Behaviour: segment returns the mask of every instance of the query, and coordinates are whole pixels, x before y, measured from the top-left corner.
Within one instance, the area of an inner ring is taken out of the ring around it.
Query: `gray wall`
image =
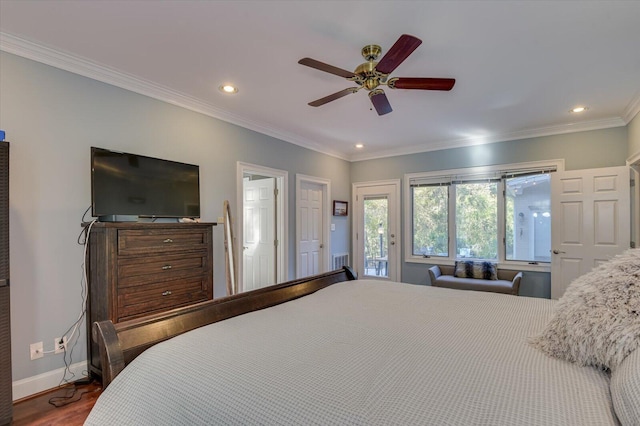
[[[76,243],[83,213],[90,204],[90,146],[96,146],[200,165],[202,220],[214,222],[222,215],[223,200],[229,199],[237,224],[236,199],[236,162],[240,161],[289,171],[289,259],[295,259],[295,173],[330,179],[332,183],[332,198],[348,200],[350,196],[349,163],[197,113],[0,51],[0,128],[7,131],[7,140],[12,142],[10,174],[11,306],[13,381],[35,376],[64,366],[61,355],[49,355],[34,361],[29,360],[29,343],[44,341],[45,350],[53,348],[53,339],[64,334],[77,319],[81,309],[82,247]],[[214,228],[214,276],[216,297],[225,294],[225,278],[222,226]],[[349,221],[335,219],[336,231],[331,233],[333,253],[349,251]],[[73,363],[86,359],[83,322],[83,338],[74,351]],[[295,264],[293,260],[289,264],[289,278],[294,278]]]
[[[608,129],[527,139],[469,147],[420,153],[381,159],[353,162],[351,168],[351,182],[361,182],[388,179],[403,179],[405,173],[432,171],[553,159],[564,159],[566,170],[584,169],[625,165],[628,149],[627,126]],[[550,297],[550,274],[543,272],[524,272],[519,294],[529,296]],[[402,282],[429,285],[427,269],[432,265],[415,263],[402,262]],[[402,201],[402,222],[404,222],[404,199]]]
[[[627,127],[617,127],[608,129],[526,139],[468,147],[420,153],[380,159],[361,161],[352,163],[351,176],[353,182],[398,178],[402,178],[407,173],[442,170],[470,167],[555,159],[565,159],[565,170],[571,170],[624,165],[627,155]]]

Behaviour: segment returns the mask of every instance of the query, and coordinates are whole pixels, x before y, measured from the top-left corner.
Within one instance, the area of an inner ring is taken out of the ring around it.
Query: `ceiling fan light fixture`
[[[234,94],[238,92],[238,88],[236,86],[229,84],[224,84],[220,86],[219,85],[219,89],[222,93],[229,94]]]
[[[355,148],[360,149],[364,148],[364,144],[362,143],[357,143],[356,145],[355,143]]]
[[[583,106],[577,106],[579,107],[572,108],[570,111],[570,112],[575,113],[580,113],[585,111],[589,109],[588,108]]]

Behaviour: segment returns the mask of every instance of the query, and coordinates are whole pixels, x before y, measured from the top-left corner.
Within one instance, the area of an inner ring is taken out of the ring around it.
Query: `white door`
[[[354,235],[353,242],[356,271],[361,278],[369,278],[396,281],[400,281],[400,206],[399,201],[400,183],[399,179],[385,182],[359,183],[353,185],[354,203]]]
[[[325,251],[324,234],[324,185],[306,181],[301,181],[298,186],[297,203],[298,246],[297,263],[297,277],[300,278],[321,273],[326,270],[324,251]]]
[[[567,287],[575,278],[590,271],[595,267],[630,247],[630,197],[629,168],[625,166],[608,168],[568,171],[552,173],[552,252],[551,297],[556,300],[563,295]]]
[[[243,206],[244,210],[243,245],[243,292],[271,285],[276,282],[275,269],[276,265],[275,246],[275,178],[270,178],[251,180],[244,178],[244,193]]]

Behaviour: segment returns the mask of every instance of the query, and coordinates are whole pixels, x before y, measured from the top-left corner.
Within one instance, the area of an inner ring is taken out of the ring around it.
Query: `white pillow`
[[[621,364],[612,372],[611,379],[610,388],[613,405],[617,416],[623,426],[636,426],[640,425],[640,350],[635,350],[633,353],[629,354]]]
[[[623,253],[573,281],[558,302],[555,314],[541,334],[530,339],[531,344],[551,356],[570,361],[582,365],[592,365],[600,368],[613,370],[632,352],[640,346],[640,249],[632,249]]]

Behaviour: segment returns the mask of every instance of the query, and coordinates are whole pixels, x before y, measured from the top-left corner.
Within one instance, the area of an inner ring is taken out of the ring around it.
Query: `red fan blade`
[[[408,89],[431,90],[437,90],[448,91],[452,89],[455,83],[455,79],[449,78],[392,78],[387,83],[390,88],[395,89]]]
[[[389,74],[399,66],[422,42],[421,40],[410,35],[404,34],[395,43],[378,63],[376,66],[377,71],[383,74]]]
[[[350,71],[335,67],[331,65],[309,58],[304,58],[300,60],[299,59],[298,63],[306,66],[336,75],[346,78],[357,78],[357,75]]]
[[[385,93],[381,90],[375,90],[369,93],[370,99],[378,114],[379,115],[384,115],[392,112],[391,106],[387,98]]]
[[[357,92],[360,88],[348,88],[330,95],[307,104],[311,106],[317,107],[345,96],[349,94]]]

